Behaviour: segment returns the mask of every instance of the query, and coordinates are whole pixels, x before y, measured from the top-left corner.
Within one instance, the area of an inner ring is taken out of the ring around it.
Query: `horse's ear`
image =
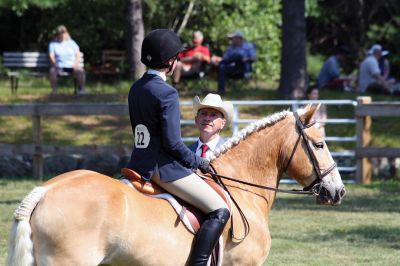
[[[316,105],[314,104],[308,104],[304,109],[305,112],[304,113],[301,117],[301,119],[305,125],[310,124],[316,112],[317,112],[321,105],[321,103],[320,103]]]
[[[305,112],[309,110],[310,110],[310,109],[312,105],[313,104],[308,104],[303,108]]]

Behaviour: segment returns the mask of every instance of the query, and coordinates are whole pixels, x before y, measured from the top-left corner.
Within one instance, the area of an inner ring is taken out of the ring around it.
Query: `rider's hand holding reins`
[[[210,166],[210,162],[209,160],[204,158],[200,158],[200,163],[198,167],[199,170],[204,174],[211,172]]]

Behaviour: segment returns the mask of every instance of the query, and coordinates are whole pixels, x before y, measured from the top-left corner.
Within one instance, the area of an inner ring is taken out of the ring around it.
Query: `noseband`
[[[310,159],[317,177],[311,184],[303,189],[305,191],[312,191],[318,195],[321,188],[320,184],[325,176],[329,174],[332,170],[336,168],[337,164],[333,163],[331,166],[324,170],[320,168],[319,163],[314,153],[310,144],[310,137],[306,134],[305,129],[309,128],[315,125],[316,121],[314,121],[306,125],[302,123],[297,112],[293,112],[296,122],[296,126],[299,132],[299,135],[290,157],[286,166],[283,171],[286,172],[293,158],[298,145],[299,145],[301,138],[303,138]]]

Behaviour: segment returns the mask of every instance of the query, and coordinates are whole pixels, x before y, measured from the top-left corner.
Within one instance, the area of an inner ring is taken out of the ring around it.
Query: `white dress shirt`
[[[220,136],[217,136],[216,138],[212,140],[207,143],[205,143],[209,148],[206,152],[206,158],[208,159],[215,150],[220,140]],[[201,156],[202,152],[202,147],[203,143],[199,138],[197,142],[198,144],[196,150],[196,155]]]

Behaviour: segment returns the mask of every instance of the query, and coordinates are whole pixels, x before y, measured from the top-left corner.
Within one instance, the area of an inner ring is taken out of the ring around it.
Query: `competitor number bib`
[[[135,147],[138,148],[147,148],[149,144],[150,140],[150,134],[146,126],[141,124],[138,124],[135,128]]]

